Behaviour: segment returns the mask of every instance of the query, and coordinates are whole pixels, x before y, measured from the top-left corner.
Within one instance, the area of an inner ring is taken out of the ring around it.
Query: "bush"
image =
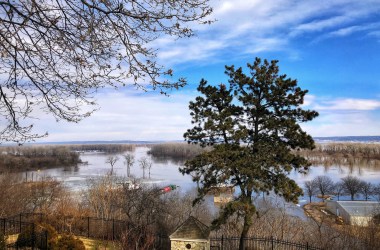
[[[54,249],[58,239],[58,235],[55,229],[51,225],[44,223],[36,225],[31,225],[25,228],[19,235],[16,242],[16,247],[36,247],[42,249]],[[0,249],[1,250],[1,246]]]
[[[59,238],[54,248],[54,249],[59,250],[85,250],[85,246],[83,242],[80,239],[76,238],[75,238],[71,235],[64,235],[60,238]]]
[[[0,250],[5,250],[7,248],[6,245],[6,236],[5,236],[1,234],[0,235]]]
[[[54,227],[49,224],[45,223],[42,223],[39,225],[42,229],[47,231],[47,248],[50,249],[54,249],[55,245],[57,244],[58,238],[58,234]],[[41,242],[42,244],[42,241]]]
[[[25,228],[24,229],[18,236],[16,243],[17,248],[22,247],[33,247],[35,244],[35,240],[36,236],[35,233],[34,228],[32,225]]]

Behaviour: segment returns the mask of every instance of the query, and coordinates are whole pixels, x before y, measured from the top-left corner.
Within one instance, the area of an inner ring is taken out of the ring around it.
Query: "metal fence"
[[[307,243],[303,244],[304,243],[298,243],[289,241],[281,240],[276,239],[272,237],[250,237],[244,239],[245,247],[246,250],[254,250],[252,249],[259,250],[257,249],[264,250],[299,250],[303,249],[312,250],[320,250],[323,248],[314,247],[316,246],[311,246]],[[222,237],[220,238],[214,238],[210,239],[210,246],[211,250],[234,250],[239,249],[240,238],[236,237]]]
[[[244,239],[245,245],[245,250],[305,250],[322,250],[322,248],[312,246],[307,243],[303,244],[289,241],[281,240],[269,237],[250,237]],[[234,250],[239,249],[240,238],[236,237],[222,237],[220,238],[210,238],[210,250]],[[165,250],[170,250],[170,241],[168,236],[157,236],[156,243],[156,249]]]
[[[33,249],[47,249],[48,245],[48,231],[40,227],[33,223],[20,221],[21,220],[15,220],[11,218],[0,218],[0,248],[13,249],[17,249],[25,247]]]
[[[34,222],[38,223],[45,222],[54,227],[58,233],[67,233],[85,237],[106,240],[120,240],[124,232],[128,231],[133,229],[132,225],[125,221],[117,220],[109,220],[92,217],[64,217],[56,218],[37,213],[24,213],[5,219],[0,219],[0,224],[1,228],[0,233],[7,236],[20,234],[26,230],[33,230],[34,234],[33,242],[29,243],[32,248],[37,246],[41,249],[47,245],[47,232],[41,229],[37,230]],[[299,250],[303,249],[310,250],[320,250],[323,248],[312,246],[307,243],[299,243],[277,239],[272,237],[250,237],[244,239],[246,250],[256,249],[265,250]],[[210,238],[210,246],[211,250],[235,250],[239,248],[240,237],[222,237],[220,238]],[[160,235],[155,238],[154,249],[166,250],[170,248],[170,238],[166,235]],[[10,245],[10,247],[17,248],[16,244]]]
[[[45,222],[50,225],[54,227],[57,232],[61,234],[63,233],[72,234],[85,237],[106,240],[119,240],[123,232],[127,231],[130,227],[130,223],[120,220],[110,219],[110,220],[93,217],[61,217],[47,216],[43,214],[39,213],[23,213],[18,215],[7,218],[16,221],[34,223],[34,222],[39,223]]]

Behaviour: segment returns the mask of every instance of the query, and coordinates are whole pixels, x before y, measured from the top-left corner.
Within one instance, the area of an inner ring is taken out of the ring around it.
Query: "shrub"
[[[39,223],[40,228],[47,231],[47,248],[50,249],[54,249],[55,245],[57,244],[58,238],[58,234],[54,227],[49,224],[45,223],[41,223],[40,225]],[[40,241],[38,242],[43,243],[43,239]]]
[[[33,247],[35,243],[35,233],[34,228],[31,224],[31,226],[27,226],[18,236],[16,243],[17,248],[22,247]]]
[[[380,214],[376,214],[375,217],[374,215],[372,220],[375,225],[380,225]]]
[[[0,250],[5,250],[7,248],[6,243],[6,236],[4,236],[4,235],[0,233]]]
[[[16,242],[16,247],[36,247],[42,249],[54,249],[58,239],[58,235],[55,229],[51,225],[44,223],[36,225],[31,225],[25,228],[19,235]],[[46,238],[47,235],[47,240]],[[1,250],[1,246],[0,249]]]
[[[75,238],[71,235],[63,235],[63,236],[59,238],[54,248],[54,249],[59,250],[85,250],[85,246],[83,242],[80,239],[76,238]]]

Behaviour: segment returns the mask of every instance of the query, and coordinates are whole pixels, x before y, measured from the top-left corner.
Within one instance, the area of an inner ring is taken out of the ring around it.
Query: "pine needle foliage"
[[[297,202],[298,198],[302,193],[302,189],[292,180],[288,177],[288,173],[294,169],[302,172],[307,170],[310,164],[301,156],[293,154],[293,150],[314,148],[314,142],[311,136],[302,130],[299,123],[310,121],[319,114],[315,111],[301,109],[307,91],[297,86],[297,81],[279,73],[278,61],[274,60],[270,62],[256,58],[253,64],[246,64],[250,74],[246,75],[241,67],[237,69],[233,66],[226,66],[226,73],[229,78],[229,85],[210,86],[206,80],[201,80],[198,90],[202,96],[196,97],[195,101],[191,101],[189,107],[194,127],[188,130],[183,136],[188,143],[204,146],[211,146],[212,150],[205,152],[186,162],[184,167],[179,170],[184,174],[191,174],[194,180],[200,184],[199,193],[195,202],[200,201],[214,186],[222,184],[233,185],[240,190],[239,195],[226,205],[212,225],[216,228],[223,224],[233,215],[237,215],[244,220],[241,236],[240,249],[244,249],[244,239],[247,235],[257,210],[252,199],[253,193],[264,192],[274,192],[288,201]]]

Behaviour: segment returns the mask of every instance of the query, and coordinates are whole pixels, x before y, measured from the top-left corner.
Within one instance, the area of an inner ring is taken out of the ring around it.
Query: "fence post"
[[[222,234],[221,243],[221,250],[223,250],[223,248],[224,238]]]
[[[45,240],[45,246],[47,250],[48,248],[48,230],[45,230],[45,237],[46,235]]]
[[[115,240],[115,222],[113,217],[112,222],[112,240]]]
[[[90,217],[87,217],[87,226],[88,232],[87,237],[90,238]]]
[[[21,218],[22,216],[20,212],[19,217],[19,233],[21,233]]]
[[[35,246],[35,239],[36,241],[35,237],[36,239],[35,230],[35,225],[33,222],[32,227],[32,238],[31,236],[32,240],[32,250],[34,250]]]
[[[272,235],[271,238],[271,249],[274,250],[274,239]]]
[[[3,236],[5,236],[6,226],[6,219],[2,219],[3,225]]]

